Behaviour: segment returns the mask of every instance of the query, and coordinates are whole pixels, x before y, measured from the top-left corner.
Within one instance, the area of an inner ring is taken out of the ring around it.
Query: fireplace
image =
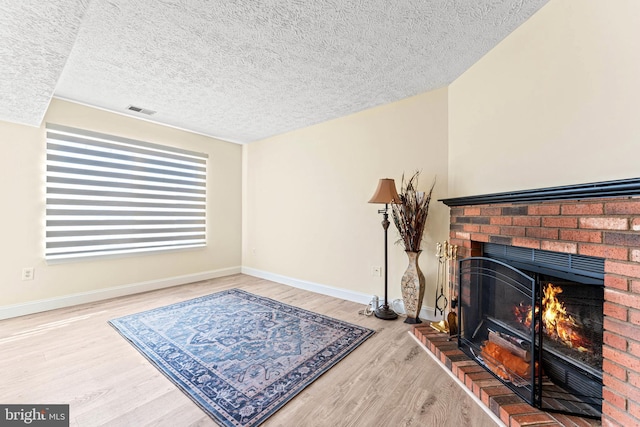
[[[602,371],[604,259],[487,243],[483,247],[483,256],[463,259],[459,265],[459,347],[531,405],[545,410],[600,419],[602,407]]]
[[[530,249],[604,259],[604,290],[602,348],[602,424],[609,426],[640,425],[640,178],[623,180],[454,198],[441,200],[450,208],[450,242],[458,247],[459,258],[487,256],[482,246],[491,243],[522,249]],[[501,411],[501,399],[493,400],[490,395],[481,393],[482,385],[478,385],[479,392],[494,413]],[[570,291],[564,290],[562,296],[568,298]],[[527,270],[522,265],[516,269]]]

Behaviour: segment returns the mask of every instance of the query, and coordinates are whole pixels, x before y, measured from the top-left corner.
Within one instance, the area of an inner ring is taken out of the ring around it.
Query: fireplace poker
[[[449,250],[449,245],[447,240],[442,243],[437,242],[437,251],[436,255],[438,258],[438,269],[436,289],[436,296],[435,300],[434,317],[439,310],[441,316],[443,317],[448,304],[448,300],[444,293],[444,283],[446,275],[447,258],[447,254]],[[438,292],[438,284],[440,288]],[[442,309],[440,306],[442,303]]]
[[[449,275],[448,286],[449,296],[451,303],[449,313],[447,317],[447,321],[449,329],[450,338],[458,335],[458,329],[457,314],[455,310],[458,302],[457,297],[455,294],[457,255],[458,245],[449,245],[449,249],[448,258],[450,262],[450,266],[451,274]]]

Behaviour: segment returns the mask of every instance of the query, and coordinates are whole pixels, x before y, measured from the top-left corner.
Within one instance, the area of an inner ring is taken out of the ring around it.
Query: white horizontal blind
[[[57,259],[198,247],[206,245],[206,180],[207,154],[201,153],[51,124],[47,124],[46,195],[46,242],[45,259]]]

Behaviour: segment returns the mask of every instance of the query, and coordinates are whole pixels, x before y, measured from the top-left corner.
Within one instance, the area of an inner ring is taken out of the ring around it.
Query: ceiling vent
[[[156,111],[151,110],[138,107],[131,105],[130,104],[127,108],[127,110],[143,114],[148,115],[152,115],[156,113]]]

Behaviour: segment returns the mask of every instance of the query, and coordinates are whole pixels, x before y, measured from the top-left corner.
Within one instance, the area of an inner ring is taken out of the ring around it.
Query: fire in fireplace
[[[524,399],[534,406],[547,410],[600,418],[602,405],[602,350],[604,289],[603,284],[604,264],[602,259],[491,244],[485,244],[484,257],[472,257],[460,261],[459,276],[460,314],[459,319],[459,346],[466,353],[475,359]]]

